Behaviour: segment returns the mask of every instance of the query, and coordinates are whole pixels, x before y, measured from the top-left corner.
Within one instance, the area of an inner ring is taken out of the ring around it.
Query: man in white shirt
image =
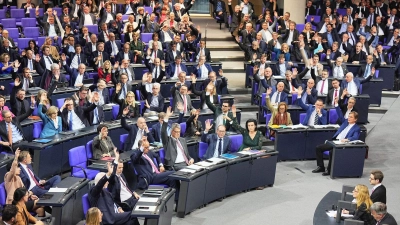
[[[323,70],[321,77],[317,84],[316,89],[318,91],[318,95],[327,95],[328,93],[329,86],[328,75],[329,75],[327,70]]]
[[[267,44],[271,39],[272,41],[272,36],[273,30],[269,27],[267,22],[263,22],[265,23],[262,23],[262,30],[258,31],[261,33],[263,41],[265,41]]]

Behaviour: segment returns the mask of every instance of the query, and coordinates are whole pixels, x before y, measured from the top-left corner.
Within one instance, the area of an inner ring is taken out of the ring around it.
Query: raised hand
[[[173,115],[172,108],[170,105],[167,109],[166,113],[166,117],[168,118]]]
[[[129,107],[125,107],[123,110],[123,115],[127,115],[129,111]]]
[[[303,90],[302,86],[299,86],[298,90],[297,88],[297,92],[298,96],[301,96],[303,92]]]
[[[327,52],[328,57],[331,53],[331,50],[329,48],[327,51]]]
[[[221,77],[223,77],[223,70],[221,69],[220,68],[218,72]]]
[[[14,63],[14,68],[19,68],[21,64],[20,64],[18,60],[15,60]]]
[[[17,77],[14,82],[14,86],[16,86],[16,87],[20,85],[21,83],[19,78]]]
[[[39,62],[41,58],[39,54],[36,54],[35,59],[36,62]]]
[[[61,56],[61,60],[64,61],[66,61],[66,55],[63,53]]]
[[[373,76],[374,75],[376,71],[375,67],[373,67],[371,68],[371,72],[370,76]]]
[[[211,129],[213,125],[209,119],[205,121],[205,131],[207,132]]]
[[[119,62],[117,62],[119,61],[115,62],[114,67],[113,65],[115,71],[116,70],[119,68]]]
[[[294,68],[292,72],[292,75],[295,76],[299,73],[298,72],[297,68]]]
[[[107,162],[107,175],[110,176],[111,176],[111,175],[113,172],[113,165],[109,162]]]
[[[163,70],[164,68],[165,70],[165,61],[163,60],[161,60],[160,64]]]
[[[339,104],[338,103],[338,97],[337,97],[333,100],[335,101],[335,105]]]
[[[190,75],[192,83],[196,83],[197,80],[196,75],[192,74],[191,77]]]
[[[312,89],[308,88],[306,90],[307,95],[311,95],[311,90]]]
[[[178,112],[183,112],[184,110],[183,104],[180,102],[178,102],[176,107],[178,107],[176,108],[180,111]]]
[[[118,83],[116,86],[116,91],[118,94],[121,89],[122,88],[121,83]]]
[[[266,95],[269,96],[272,92],[272,88],[271,87],[266,90]]]
[[[236,116],[236,112],[237,110],[235,105],[232,105],[231,110],[234,116],[235,114]]]

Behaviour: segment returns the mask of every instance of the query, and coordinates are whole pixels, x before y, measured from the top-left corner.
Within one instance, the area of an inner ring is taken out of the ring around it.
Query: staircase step
[[[400,93],[399,91],[382,91],[382,97],[396,98],[399,97]]]

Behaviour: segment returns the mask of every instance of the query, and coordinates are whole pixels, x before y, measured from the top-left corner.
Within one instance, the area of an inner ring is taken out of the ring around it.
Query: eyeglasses
[[[222,105],[222,107],[230,107],[227,105]]]

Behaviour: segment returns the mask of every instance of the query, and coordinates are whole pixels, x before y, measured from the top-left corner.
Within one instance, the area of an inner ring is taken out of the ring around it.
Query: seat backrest
[[[230,152],[237,152],[242,144],[243,142],[243,137],[240,133],[239,135],[230,135],[229,137],[231,141],[231,147]]]
[[[184,133],[185,135],[186,127],[186,122],[182,122],[184,123],[180,123],[180,128],[181,128],[180,132],[180,136],[183,137]]]
[[[4,28],[16,28],[16,19],[14,18],[9,18],[5,19],[2,19],[1,22],[2,23]]]
[[[0,9],[0,20],[6,18],[6,13],[5,9]]]
[[[36,27],[36,19],[34,18],[22,18],[21,20],[21,24],[23,28],[30,27]]]
[[[86,25],[86,27],[87,27],[89,32],[97,35],[99,33],[98,30],[98,25]]]
[[[329,123],[332,124],[336,124],[336,122],[338,118],[338,117],[337,113],[335,109],[330,109],[329,112]]]
[[[152,37],[153,33],[141,33],[141,38],[142,42],[147,43],[151,40],[152,40]]]
[[[120,106],[121,105],[113,105],[112,108],[112,115],[114,120],[116,120],[117,117],[119,112]]]
[[[33,138],[35,139],[39,138],[41,133],[43,129],[43,122],[35,122],[33,125]]]
[[[21,21],[21,19],[25,17],[25,9],[12,9],[11,8],[10,13],[11,18],[16,18],[17,21]]]
[[[164,163],[165,157],[165,152],[164,148],[161,148],[158,153],[159,153],[160,158],[162,162],[163,163]]]
[[[153,12],[153,8],[151,7],[144,7],[144,11],[148,13],[149,14],[151,14]]]
[[[87,142],[85,150],[86,150],[86,153],[87,159],[91,159],[93,158],[92,145],[93,140],[89,140],[91,141]]]
[[[6,184],[3,181],[0,185],[0,203],[3,207],[6,203],[7,195],[6,190],[4,185]]]
[[[62,8],[56,7],[52,9],[55,11],[57,11],[57,15],[59,16],[62,15]]]
[[[302,123],[305,117],[306,117],[306,113],[301,113],[299,116],[299,123]]]
[[[30,9],[29,12],[29,17],[31,18],[35,18],[36,16],[36,8],[32,8],[34,9]],[[44,14],[44,10],[43,8],[39,8],[39,16],[43,16]]]
[[[364,221],[349,219],[345,219],[344,221],[344,225],[360,225],[364,224]]]
[[[38,38],[39,36],[39,27],[27,27],[24,29],[24,33],[26,37]]]
[[[320,16],[310,15],[308,16],[307,17],[307,22],[311,22],[311,17],[314,17],[314,21],[315,23],[319,23],[321,19],[321,17]]]
[[[376,70],[375,73],[375,78],[378,78],[379,76],[379,70]]]
[[[37,40],[38,46],[42,46],[44,44],[46,37],[38,37]]]
[[[337,9],[337,14],[340,15],[344,16],[348,13],[346,11],[348,10],[344,9]]]
[[[82,198],[82,203],[84,215],[86,216],[86,214],[88,210],[90,207],[90,203],[88,198],[88,194],[87,193],[83,195]]]
[[[302,32],[304,30],[305,24],[296,24],[296,29],[300,32]]]
[[[198,155],[200,159],[202,159],[207,150],[208,146],[208,144],[204,142],[199,142],[199,153]]]
[[[20,49],[24,49],[30,45],[28,44],[30,40],[33,40],[30,38],[18,38],[18,46]]]
[[[66,98],[59,98],[61,99],[57,99],[57,103],[59,109],[60,108],[63,106],[65,99]]]
[[[293,106],[296,102],[297,98],[297,93],[292,93],[292,101],[291,103]]]
[[[7,30],[9,33],[9,37],[10,37],[15,40],[15,39],[19,38],[19,32],[18,28],[8,28]]]
[[[265,115],[266,123],[267,125],[270,120],[272,115],[270,114],[272,113],[269,113]]]
[[[81,170],[80,168],[72,167],[75,166],[79,166],[85,168],[86,168],[87,159],[86,155],[86,151],[85,146],[81,145],[82,146],[78,146],[69,150],[69,163],[72,168],[72,173],[70,174],[73,174]]]
[[[128,137],[128,134],[123,134],[121,135],[120,136],[120,149],[124,149],[124,145]]]

